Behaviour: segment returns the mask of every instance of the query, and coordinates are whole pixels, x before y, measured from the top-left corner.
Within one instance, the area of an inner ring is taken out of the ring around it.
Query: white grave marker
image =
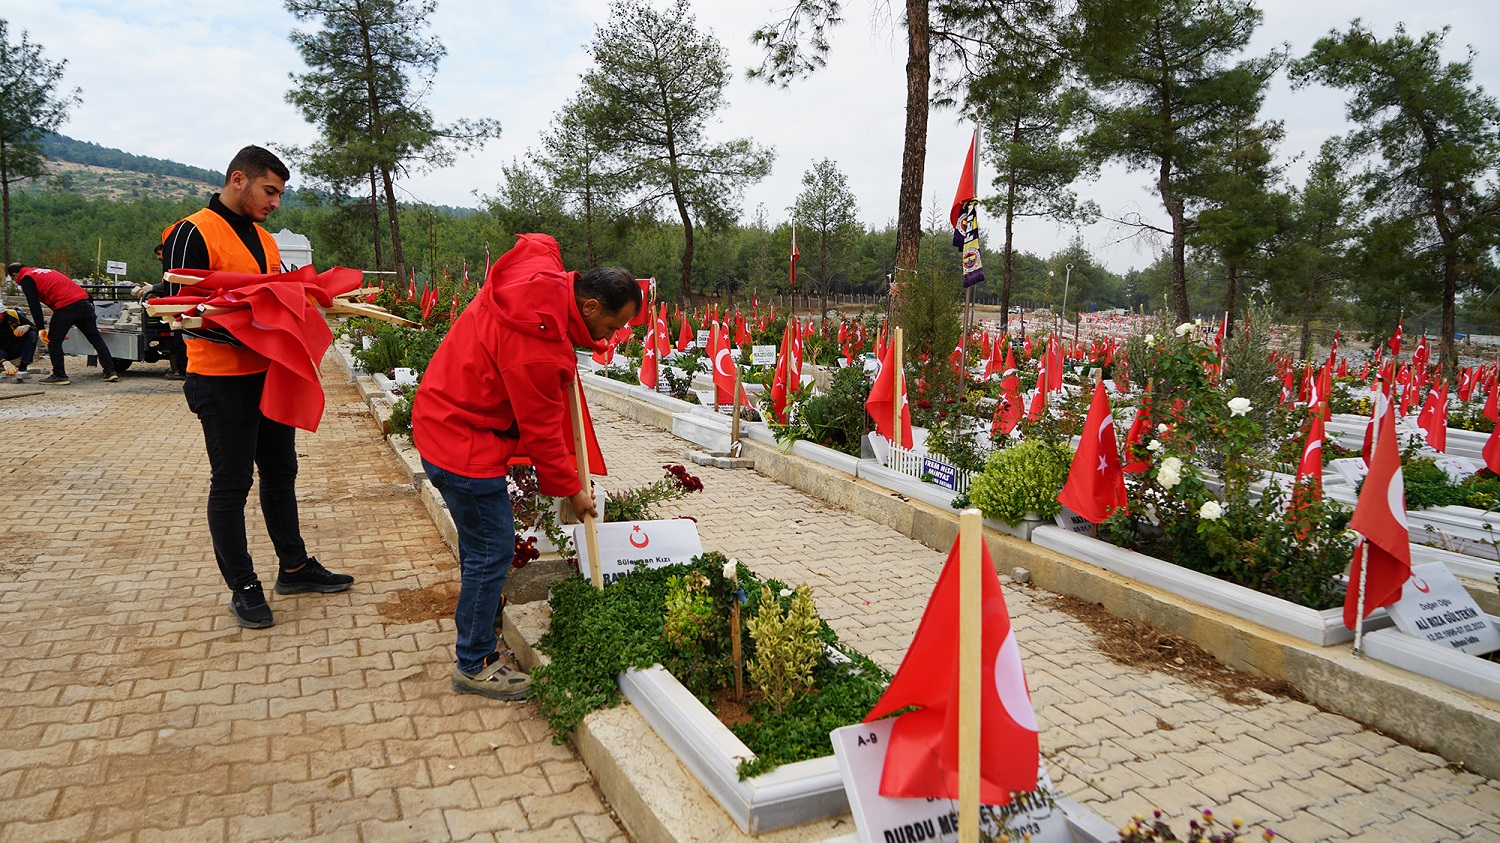
[[[696,332],[695,347],[707,349],[710,337],[710,330],[705,329],[701,329]]]
[[[777,345],[752,345],[752,358],[751,362],[753,366],[772,366],[776,365]]]
[[[1399,629],[1405,634],[1476,656],[1500,649],[1500,632],[1443,563],[1432,562],[1413,566],[1412,575],[1404,585],[1400,598],[1386,608]]]
[[[703,552],[696,523],[686,519],[628,522],[607,522],[597,524],[599,550],[602,561],[602,577],[605,585],[633,572],[637,565],[644,563],[646,568],[658,568],[673,564],[686,563]],[[591,563],[582,525],[576,525],[574,529],[574,545],[578,550],[579,568],[585,579],[591,578]]]
[[[1083,534],[1089,534],[1094,524],[1065,506],[1061,508],[1054,518],[1056,525],[1072,532]]]
[[[888,742],[895,718],[887,719],[842,727],[830,733],[860,843],[886,843],[893,840],[950,843],[958,840],[958,800],[928,799],[893,799],[878,795]],[[1003,830],[1016,840],[1029,833],[1032,843],[1073,843],[1074,838],[1063,810],[1055,804],[1055,793],[1044,769],[1039,768],[1037,791],[1019,795],[1009,804],[1001,807],[981,806],[981,834],[995,840]]]

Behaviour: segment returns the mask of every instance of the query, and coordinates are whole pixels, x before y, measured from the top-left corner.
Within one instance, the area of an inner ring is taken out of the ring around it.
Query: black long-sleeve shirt
[[[191,220],[184,219],[164,239],[162,264],[165,272],[175,269],[212,269],[211,258],[205,237]],[[262,273],[267,271],[267,257],[254,220],[231,211],[222,201],[216,192],[209,201],[208,209],[224,218],[257,262]],[[182,333],[192,337],[240,345],[229,333],[220,329],[187,330]],[[181,285],[167,284],[166,295],[177,295]]]

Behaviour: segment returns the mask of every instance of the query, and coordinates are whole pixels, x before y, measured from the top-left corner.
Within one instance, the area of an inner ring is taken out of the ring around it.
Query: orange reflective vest
[[[163,230],[163,241],[180,222],[192,222],[204,238],[210,257],[210,270],[257,274],[262,272],[260,265],[231,226],[220,214],[206,208]],[[268,370],[269,360],[247,347],[191,337],[185,337],[188,360],[187,368],[190,373],[215,376],[255,374]],[[276,242],[265,229],[257,224],[256,228],[265,254],[267,269],[275,273],[280,267],[279,251]]]

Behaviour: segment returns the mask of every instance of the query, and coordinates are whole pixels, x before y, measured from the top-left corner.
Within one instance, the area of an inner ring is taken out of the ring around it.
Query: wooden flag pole
[[[744,697],[743,676],[743,663],[741,639],[741,623],[740,602],[738,594],[738,588],[737,563],[731,580],[731,634],[732,660],[734,672],[734,692],[736,701],[743,701]]]
[[[959,578],[960,586],[959,609],[959,762],[959,843],[979,843],[980,780],[979,757],[981,719],[980,714],[980,685],[982,588],[981,567],[982,515],[978,509],[967,509],[960,514],[959,547]]]
[[[740,392],[742,388],[737,362],[735,361],[733,383],[731,394],[733,405],[731,416],[731,440],[729,448],[730,456],[737,458],[741,450],[740,434],[741,414]],[[737,605],[735,611],[737,616],[738,610]],[[736,650],[739,644],[736,639]]]
[[[569,395],[577,468],[582,490],[592,496],[590,470],[586,436],[584,426],[581,381],[576,374]],[[597,589],[603,589],[602,570],[602,560],[600,556],[596,520],[592,514],[580,513],[586,539],[586,548],[589,555],[591,584]]]
[[[894,343],[893,363],[895,371],[893,373],[893,393],[894,397],[893,410],[892,443],[894,447],[903,447],[902,438],[901,411],[904,395],[903,329],[899,326],[894,329],[892,342]]]

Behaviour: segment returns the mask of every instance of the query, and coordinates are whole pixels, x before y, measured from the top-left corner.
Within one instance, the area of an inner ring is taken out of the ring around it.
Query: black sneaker
[[[354,580],[353,576],[331,573],[312,557],[308,557],[303,566],[294,572],[280,571],[275,587],[276,593],[285,595],[308,592],[333,593],[344,591],[351,587]]]
[[[230,608],[240,627],[256,629],[271,627],[274,623],[274,618],[265,598],[262,585],[257,581],[234,590],[231,600]]]
[[[39,380],[38,383],[44,385],[70,385],[71,381],[64,375],[58,375],[54,374],[46,378]]]
[[[103,374],[103,381],[108,382],[116,382],[120,379],[118,374],[113,371]]]

